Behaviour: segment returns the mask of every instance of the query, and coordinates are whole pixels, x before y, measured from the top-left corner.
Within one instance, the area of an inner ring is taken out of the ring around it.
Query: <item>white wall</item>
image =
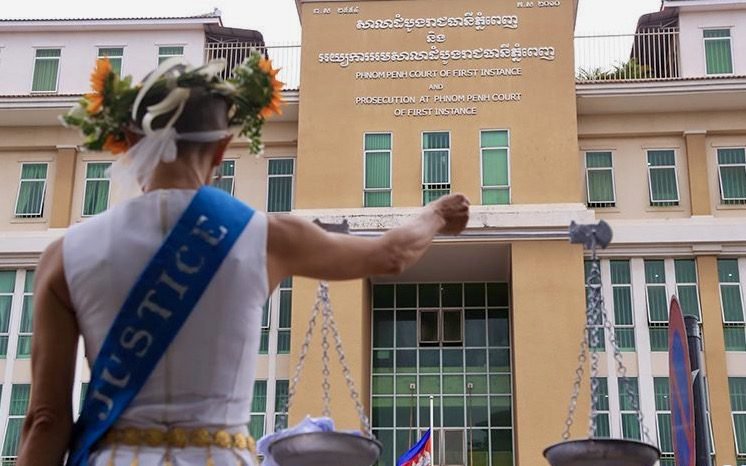
[[[138,30],[28,32],[15,32],[0,31],[0,95],[28,95],[31,91],[35,57],[35,47],[61,47],[61,56],[58,74],[58,94],[80,94],[90,90],[89,77],[97,56],[99,47],[124,47],[124,55],[122,71],[123,76],[132,75],[136,83],[140,81],[146,74],[157,66],[158,46],[183,45],[185,56],[192,64],[201,64],[203,60],[205,39],[202,24],[186,26],[184,29]]]
[[[746,75],[746,9],[714,11],[686,11],[683,7],[680,11],[681,68],[683,77],[699,77],[706,76],[704,44],[703,37],[703,29],[710,28],[730,28],[733,51],[734,69],[734,75]]]

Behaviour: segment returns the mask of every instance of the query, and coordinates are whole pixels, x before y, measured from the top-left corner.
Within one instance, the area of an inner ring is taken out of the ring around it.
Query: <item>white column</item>
[[[635,258],[630,261],[632,288],[632,298],[635,332],[636,351],[638,370],[638,380],[640,408],[644,416],[644,426],[649,431],[652,442],[657,443],[653,376],[652,371],[651,352],[647,310],[647,301],[645,277],[644,260],[640,258]],[[667,285],[669,276],[668,269],[666,269]]]

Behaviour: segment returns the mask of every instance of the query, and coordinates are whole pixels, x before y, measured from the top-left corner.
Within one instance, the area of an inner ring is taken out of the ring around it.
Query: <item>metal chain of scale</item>
[[[330,397],[331,387],[329,381],[330,371],[329,344],[329,331],[331,330],[335,347],[347,386],[359,417],[363,432],[367,437],[372,438],[372,433],[369,419],[366,414],[346,360],[341,338],[336,325],[329,295],[329,286],[327,282],[321,281],[318,286],[316,300],[314,304],[308,326],[301,349],[300,356],[290,383],[285,412],[289,412],[293,402],[302,370],[304,366],[319,314],[322,316],[322,374],[323,406],[322,415],[330,418]]]
[[[618,377],[625,379],[627,375],[627,370],[615,334],[613,325],[608,318],[601,290],[601,281],[600,262],[597,255],[598,243],[594,240],[590,244],[591,252],[591,269],[586,282],[587,294],[586,325],[584,329],[584,336],[581,342],[574,382],[562,439],[569,440],[571,427],[573,423],[586,363],[588,359],[589,348],[598,348],[602,339],[601,329],[605,329],[609,336],[608,340],[612,347]],[[598,351],[590,350],[590,356],[591,404],[588,433],[588,438],[594,438],[597,431],[597,408],[599,404],[599,393],[598,370],[600,356]],[[632,408],[635,412],[642,432],[642,440],[648,443],[652,443],[649,430],[644,421],[644,417],[638,401],[638,395],[629,383],[624,383],[625,394]]]

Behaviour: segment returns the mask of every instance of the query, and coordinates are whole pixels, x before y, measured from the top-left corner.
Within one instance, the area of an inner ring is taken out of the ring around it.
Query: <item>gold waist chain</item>
[[[215,466],[211,451],[212,447],[237,450],[246,450],[256,458],[256,452],[255,441],[251,436],[240,433],[232,434],[225,430],[211,431],[205,428],[191,429],[173,428],[166,431],[157,429],[122,428],[124,429],[110,429],[100,443],[106,446],[112,446],[111,456],[108,465],[114,466],[114,460],[117,445],[124,445],[137,448],[130,466],[139,466],[139,460],[138,455],[140,447],[166,447],[164,466],[172,466],[170,455],[172,449],[190,447],[207,448],[206,466]],[[239,458],[238,465],[243,464]]]

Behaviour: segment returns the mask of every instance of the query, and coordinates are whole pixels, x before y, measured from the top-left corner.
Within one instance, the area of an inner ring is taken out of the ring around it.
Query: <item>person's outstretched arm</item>
[[[57,240],[42,255],[35,275],[34,296],[34,311],[31,361],[32,367],[32,377],[30,405],[23,427],[18,466],[44,466],[61,464],[70,439],[73,424],[72,411],[72,393],[79,331],[72,308],[64,275],[62,259],[62,240]]]
[[[361,278],[369,276],[398,274],[418,261],[430,245],[435,235],[439,233],[456,235],[465,228],[469,214],[469,200],[461,194],[453,194],[428,204],[417,218],[405,225],[393,229],[378,238],[363,238],[327,232],[310,222],[293,216],[269,216],[267,256],[270,290],[274,288],[284,277],[294,275],[330,280],[343,280]]]

